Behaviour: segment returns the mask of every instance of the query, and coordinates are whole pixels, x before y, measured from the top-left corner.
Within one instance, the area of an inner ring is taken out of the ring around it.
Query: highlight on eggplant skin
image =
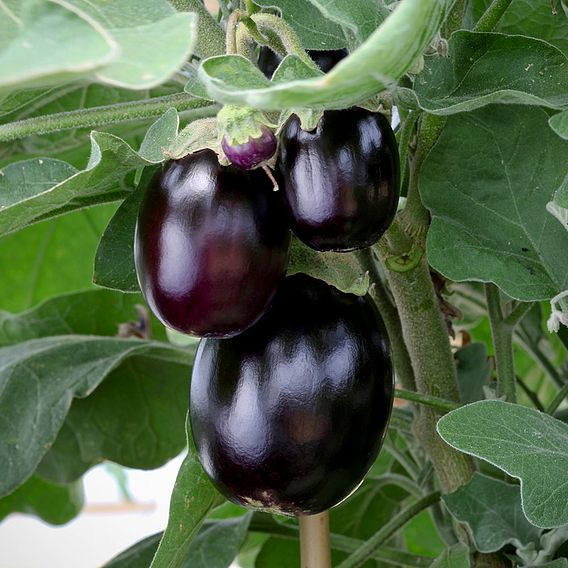
[[[289,515],[317,514],[339,504],[358,487],[378,455],[387,427],[393,401],[393,375],[388,337],[380,315],[371,299],[344,293],[315,278],[298,274],[283,280],[269,311],[259,322],[238,336],[228,339],[205,339],[201,341],[193,368],[190,397],[191,429],[200,461],[214,484],[225,497],[246,507]]]
[[[272,182],[263,170],[243,171],[233,166],[221,166],[213,150],[203,150],[167,164],[156,175],[147,189],[138,216],[135,233],[135,262],[140,287],[151,309],[164,324],[177,331],[200,336],[230,337],[253,325],[266,311],[287,268],[290,239],[290,230],[282,210],[281,192],[274,192]]]

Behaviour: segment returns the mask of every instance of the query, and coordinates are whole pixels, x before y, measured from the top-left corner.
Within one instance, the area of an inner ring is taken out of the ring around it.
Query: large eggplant
[[[274,192],[272,182],[263,170],[244,172],[232,166],[221,166],[214,151],[204,150],[167,164],[155,177],[147,191],[139,212],[135,238],[135,259],[140,286],[151,309],[164,324],[178,331],[203,336],[227,337],[239,333],[256,322],[266,311],[286,270],[290,238],[290,232],[282,211],[281,192]]]
[[[193,369],[190,398],[191,429],[201,463],[216,486],[228,499],[248,507],[291,515],[316,514],[340,503],[357,488],[377,456],[385,433],[393,402],[393,376],[388,338],[381,317],[371,299],[341,292],[320,280],[299,273],[284,280],[269,311],[257,324],[238,336],[230,339],[205,339],[200,343]]]
[[[281,133],[278,173],[292,229],[304,243],[317,250],[347,251],[366,247],[376,242],[390,225],[396,212],[400,185],[399,158],[396,140],[388,121],[383,115],[358,108],[336,111],[326,111],[314,131],[301,130],[299,118],[294,114],[285,124]]]

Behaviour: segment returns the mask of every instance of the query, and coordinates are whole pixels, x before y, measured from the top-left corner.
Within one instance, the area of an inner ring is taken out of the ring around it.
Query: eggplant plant
[[[54,526],[70,523],[84,510],[83,475],[100,463],[150,471],[184,453],[164,529],[105,560],[109,568],[257,567],[531,567],[568,568],[568,12],[564,2],[541,0],[218,0],[69,1],[0,2],[0,518],[0,543],[14,514],[30,514]],[[94,539],[76,565],[88,567],[98,542]]]

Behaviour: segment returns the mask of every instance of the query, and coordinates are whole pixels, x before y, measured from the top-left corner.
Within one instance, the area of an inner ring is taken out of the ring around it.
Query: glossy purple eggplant
[[[336,64],[348,55],[347,49],[339,49],[337,50],[307,50],[307,53],[323,72],[326,73],[332,69]],[[264,46],[260,48],[258,63],[260,69],[268,79],[271,79],[276,69],[283,59],[268,47]]]
[[[326,111],[313,132],[301,130],[299,118],[294,114],[285,124],[281,132],[279,157],[277,167],[292,229],[303,242],[316,250],[348,251],[367,247],[377,241],[390,225],[396,212],[399,197],[400,169],[396,139],[387,119],[381,114],[354,107],[348,110]]]
[[[393,376],[388,338],[381,317],[371,299],[341,292],[324,282],[298,273],[283,280],[269,311],[259,322],[239,336],[227,340],[206,339],[201,342],[194,362],[190,398],[191,429],[200,461],[214,484],[228,499],[247,507],[290,515],[315,514],[337,505],[357,488],[378,455],[386,430],[393,402]]]
[[[135,237],[135,261],[140,286],[151,309],[164,324],[178,331],[203,336],[227,337],[237,334],[255,323],[266,311],[286,270],[291,232],[283,216],[280,192],[274,192],[272,183],[263,170],[244,172],[232,166],[224,167],[219,164],[216,154],[210,150],[204,150],[168,163],[154,178],[144,197],[139,213]]]

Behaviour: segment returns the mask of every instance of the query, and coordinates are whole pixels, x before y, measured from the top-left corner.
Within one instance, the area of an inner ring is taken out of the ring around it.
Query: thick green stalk
[[[495,358],[497,381],[497,396],[505,396],[507,401],[514,403],[516,402],[516,380],[513,347],[512,343],[513,339],[514,324],[512,325],[505,322],[501,304],[501,298],[499,290],[494,284],[488,283],[485,287],[488,312],[490,321]]]
[[[416,390],[411,362],[403,339],[401,323],[395,307],[381,278],[372,249],[361,250],[357,255],[361,268],[368,273],[371,285],[369,292],[377,306],[385,324],[390,341],[394,366],[398,382],[406,389],[412,391]]]
[[[210,101],[196,98],[184,93],[180,93],[144,100],[120,103],[70,111],[35,117],[14,122],[0,125],[0,142],[10,141],[34,135],[43,135],[68,129],[90,127],[135,121],[159,116],[171,107],[179,111],[193,110],[196,118],[215,115],[219,108],[218,105],[212,105]]]
[[[412,364],[418,392],[429,397],[442,398],[455,403],[459,402],[455,365],[450,346],[447,328],[439,307],[439,302],[434,289],[426,259],[423,257],[414,268],[405,272],[386,271],[391,290],[394,296],[402,325],[404,339]],[[446,445],[436,432],[436,424],[441,415],[440,411],[427,407],[421,407],[417,418],[418,422],[416,431],[428,453],[445,492],[451,492],[468,482],[473,472],[473,465],[470,458]]]
[[[374,551],[377,549],[410,520],[424,510],[440,500],[440,492],[435,491],[413,503],[407,508],[402,510],[345,560],[339,564],[338,568],[356,568],[364,563],[372,556]]]
[[[493,0],[492,4],[487,9],[475,25],[474,31],[479,32],[491,32],[496,26],[513,0]]]
[[[202,0],[170,0],[170,3],[179,11],[196,13],[198,16],[198,36],[196,52],[200,57],[204,58],[223,54],[225,49],[225,34],[219,24],[211,15],[205,7]]]

